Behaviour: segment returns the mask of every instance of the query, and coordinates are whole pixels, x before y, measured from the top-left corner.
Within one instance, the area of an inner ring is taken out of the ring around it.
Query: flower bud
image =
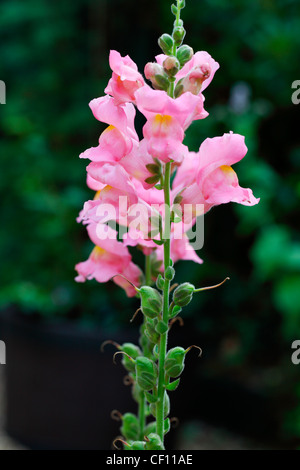
[[[181,347],[175,347],[168,351],[165,361],[165,371],[168,376],[174,378],[178,377],[182,372],[184,368],[184,362],[186,351],[186,350]]]
[[[156,432],[156,421],[152,421],[154,422],[150,422],[146,427],[144,433],[146,437],[150,434]]]
[[[164,286],[164,280],[161,274],[159,273],[156,281],[156,285],[158,289],[163,290]]]
[[[174,47],[174,41],[172,37],[168,34],[164,34],[159,38],[158,43],[164,54],[168,55],[172,55],[173,45]]]
[[[143,314],[147,317],[152,319],[157,317],[161,313],[162,309],[163,301],[161,294],[155,289],[149,286],[143,286],[139,289],[139,293],[141,297],[141,309]]]
[[[147,320],[145,324],[145,328],[144,333],[148,339],[151,343],[156,344],[158,341],[160,336],[158,332],[156,331],[157,319],[151,320],[153,319],[147,318]]]
[[[134,372],[135,370],[135,362],[131,359],[137,359],[135,358],[141,355],[141,351],[139,347],[131,343],[125,343],[119,348],[117,348],[121,351],[125,353],[122,358],[122,364],[125,369],[130,372]]]
[[[150,63],[147,63],[144,69],[145,77],[149,80],[150,80],[154,88],[160,90],[167,90],[169,86],[169,82],[168,77],[165,72],[163,67],[157,63],[153,63],[149,62]]]
[[[156,385],[158,374],[157,367],[155,363],[151,360],[145,357],[141,356],[136,359],[136,376],[138,385],[144,390],[148,391],[154,388]]]
[[[164,71],[165,71],[167,75],[172,77],[176,75],[180,68],[180,64],[177,58],[173,56],[169,56],[164,60],[163,65]]]
[[[133,442],[128,446],[128,450],[145,450],[145,442],[143,441],[135,441]]]
[[[186,45],[182,45],[177,51],[177,58],[179,61],[181,68],[186,63],[192,58],[194,54],[193,50],[190,46]]]
[[[164,393],[164,417],[165,419],[168,415],[170,411],[170,400],[168,395],[166,391]],[[157,402],[155,403],[150,404],[150,411],[153,416],[156,417],[157,411]]]
[[[126,439],[130,440],[134,440],[138,439],[140,429],[139,424],[139,422],[137,416],[131,413],[125,413],[122,417],[122,425],[120,429],[121,433],[125,438]]]
[[[186,33],[185,29],[181,26],[176,26],[174,29],[173,33],[172,35],[176,46],[180,46],[182,43]]]
[[[185,282],[177,287],[174,292],[173,295],[173,300],[174,304],[180,306],[178,307],[183,307],[189,304],[192,299],[194,290],[195,290],[195,286],[187,282]]]
[[[208,79],[211,73],[211,69],[210,64],[206,63],[199,66],[194,67],[188,74],[188,75],[181,80],[181,84],[183,88],[182,92],[190,92],[195,95],[199,94],[201,90],[203,82]]]
[[[154,433],[150,433],[147,437],[147,438],[145,446],[145,450],[164,450],[164,447],[162,442],[161,439],[158,434]]]
[[[167,281],[172,281],[175,275],[175,269],[171,266],[170,266],[166,269],[165,274],[165,279],[169,280]]]

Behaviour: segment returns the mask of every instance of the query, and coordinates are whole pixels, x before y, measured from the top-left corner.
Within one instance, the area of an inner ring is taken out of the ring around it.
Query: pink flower
[[[90,148],[80,154],[80,158],[87,158],[92,161],[101,162],[117,162],[131,151],[133,146],[133,140],[126,135],[121,132],[114,126],[110,125],[100,136],[99,141],[99,146]]]
[[[124,279],[112,277],[118,274],[124,275],[130,281],[137,286],[140,285],[142,273],[138,267],[133,262],[127,247],[121,242],[117,241],[117,232],[106,225],[94,224],[90,224],[87,228],[89,236],[95,246],[87,260],[76,265],[75,268],[79,275],[74,279],[78,282],[94,279],[101,283],[105,283],[113,278],[114,282],[124,288],[128,296],[134,296],[136,293],[134,288]]]
[[[203,205],[203,209],[200,213],[205,213],[212,207],[223,203],[236,202],[245,205],[255,205],[260,201],[253,196],[251,189],[246,189],[239,186],[238,178],[231,165],[241,160],[247,154],[247,148],[244,141],[244,137],[238,134],[229,133],[225,134],[221,137],[209,138],[204,141],[199,150],[198,154],[194,154],[195,162],[197,169],[192,176],[192,169],[195,167],[192,161],[178,169],[178,173],[174,181],[174,185],[173,192],[176,193],[176,184],[179,184],[178,188],[180,195],[180,203],[184,208],[184,204]],[[199,215],[199,213],[192,212],[194,216]],[[188,187],[182,189],[184,184]]]
[[[139,145],[134,145],[132,151],[121,160],[120,163],[124,168],[133,178],[142,183],[143,187],[146,189],[152,188],[158,181],[151,182],[149,181],[145,182],[154,175],[147,169],[147,165],[152,165],[155,163],[152,156],[148,153],[147,146],[147,141],[144,139],[140,141]]]
[[[165,162],[173,161],[179,164],[182,162],[187,149],[182,143],[185,129],[190,125],[193,120],[203,118],[208,114],[203,111],[203,101],[201,96],[196,96],[190,93],[185,93],[176,100],[168,96],[165,91],[158,90],[154,90],[146,85],[135,93],[137,107],[143,113],[147,120],[142,131],[147,142],[147,150],[153,157]]]
[[[142,75],[139,73],[136,65],[128,55],[123,58],[116,50],[110,51],[109,62],[111,68],[113,72],[112,77],[109,81],[108,85],[105,90],[105,93],[109,94],[115,98],[117,104],[129,102],[134,102],[135,100],[134,94],[136,90],[144,85],[144,81]]]
[[[196,94],[198,94],[206,89],[211,82],[213,78],[215,73],[219,68],[219,63],[214,60],[208,52],[204,51],[197,51],[193,56],[183,67],[176,75],[176,85],[180,79],[184,79],[188,76],[190,77],[197,76],[203,78],[201,87]],[[156,60],[159,65],[162,66],[164,61],[168,56],[161,54],[156,56]],[[184,91],[193,91],[191,90],[185,89]]]
[[[164,116],[170,116],[178,121],[183,130],[186,130],[194,120],[205,118],[208,114],[203,108],[203,96],[196,96],[189,92],[185,93],[176,99],[170,98],[165,91],[159,90],[154,90],[146,85],[135,92],[136,104],[140,112],[145,116],[147,120],[154,117],[158,114]]]
[[[195,53],[190,61],[186,63],[176,76],[176,79],[179,80],[185,77],[192,72],[197,73],[197,71],[204,74],[203,80],[201,88],[201,93],[205,90],[211,82],[213,78],[215,73],[219,68],[219,63],[214,60],[206,51],[199,51]],[[206,74],[206,78],[205,75],[205,70],[210,72]]]
[[[155,116],[149,118],[143,129],[143,133],[147,143],[148,152],[153,156],[166,163],[172,160],[177,163],[181,163],[186,152],[187,152],[187,148],[182,143],[184,136],[184,132],[180,124],[176,119],[169,115],[156,114]]]
[[[91,100],[89,104],[95,118],[100,121],[112,126],[118,129],[122,133],[134,140],[139,141],[138,137],[134,127],[135,111],[134,105],[131,103],[127,103],[120,105],[110,96],[107,95],[102,97]]]

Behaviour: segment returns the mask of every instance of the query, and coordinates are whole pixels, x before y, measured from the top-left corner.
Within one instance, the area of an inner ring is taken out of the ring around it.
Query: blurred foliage
[[[299,391],[297,367],[292,365],[290,359],[292,341],[300,337],[300,234],[299,227],[300,165],[299,108],[291,103],[291,83],[299,78],[300,9],[298,0],[261,0],[243,1],[204,0],[188,3],[183,15],[187,31],[186,42],[196,50],[207,50],[221,65],[206,93],[206,108],[211,114],[206,120],[194,123],[187,133],[186,143],[195,151],[204,139],[232,131],[245,135],[249,151],[245,159],[235,167],[242,185],[253,189],[254,195],[262,199],[258,205],[250,208],[233,204],[215,208],[205,218],[205,245],[199,253],[204,260],[203,266],[178,262],[177,279],[190,281],[198,286],[218,282],[228,275],[232,280],[220,289],[198,295],[186,311],[187,321],[199,331],[199,342],[206,350],[206,370],[230,370],[259,388],[277,404],[281,432],[288,438],[299,437]],[[110,49],[117,49],[123,55],[129,54],[142,71],[145,63],[158,54],[157,39],[161,33],[171,31],[170,2],[121,0],[80,0],[53,2],[46,0],[2,0],[0,7],[0,78],[7,84],[7,105],[1,105],[0,141],[1,163],[0,306],[17,305],[23,311],[85,319],[93,318],[105,325],[127,322],[137,304],[111,283],[104,286],[91,282],[81,285],[74,282],[74,265],[88,256],[91,246],[83,227],[76,224],[77,213],[90,194],[85,185],[85,163],[77,158],[81,151],[95,144],[102,128],[89,111],[88,101],[101,95],[109,78],[108,55]],[[141,129],[142,121],[137,118],[137,128]]]

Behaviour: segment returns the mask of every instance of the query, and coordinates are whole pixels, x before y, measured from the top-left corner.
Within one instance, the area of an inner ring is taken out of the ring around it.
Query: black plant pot
[[[5,375],[7,403],[6,412],[6,430],[9,435],[31,449],[70,450],[111,450],[113,440],[119,433],[119,424],[111,419],[110,414],[113,409],[117,409],[121,412],[135,411],[135,404],[131,396],[131,389],[123,384],[123,378],[126,374],[121,365],[114,365],[112,361],[113,348],[109,346],[103,354],[99,349],[103,341],[112,339],[120,343],[130,340],[137,341],[138,332],[134,327],[126,331],[106,331],[100,328],[83,328],[71,322],[46,321],[22,315],[12,311],[5,311],[0,316],[0,338],[6,342],[6,360]]]

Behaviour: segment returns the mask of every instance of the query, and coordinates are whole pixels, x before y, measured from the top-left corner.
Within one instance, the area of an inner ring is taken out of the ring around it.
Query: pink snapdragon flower
[[[113,72],[112,77],[109,82],[104,92],[114,97],[117,104],[120,104],[128,102],[134,102],[135,98],[134,94],[136,90],[143,86],[144,86],[144,80],[142,76],[138,71],[137,66],[128,55],[122,57],[119,52],[111,49],[109,57],[109,64]]]
[[[198,95],[206,89],[213,79],[215,72],[220,68],[219,63],[214,60],[208,52],[204,51],[197,51],[193,56],[190,61],[188,61],[176,75],[176,84],[181,80],[185,80],[185,87],[184,92],[190,91],[191,92]],[[156,60],[159,65],[162,66],[164,61],[169,57],[163,54],[156,55]],[[195,78],[200,79],[201,85],[198,90],[192,83]],[[190,90],[188,84],[188,83],[190,80]]]
[[[100,136],[99,141],[99,145],[96,147],[92,147],[80,154],[80,158],[86,158],[92,161],[101,162],[117,162],[131,151],[133,147],[133,140],[126,135],[121,132],[114,126],[109,126],[104,130]]]
[[[119,276],[115,277],[118,273],[124,276],[136,286],[141,285],[142,274],[141,270],[132,262],[132,258],[126,246],[117,240],[117,232],[106,225],[94,224],[90,224],[87,228],[88,233],[91,240],[95,245],[87,261],[78,263],[75,267],[79,275],[74,279],[78,282],[94,279],[101,283],[104,283],[112,279],[117,284],[121,286],[129,297],[135,296],[136,292],[129,282]]]
[[[147,150],[153,157],[165,162],[173,161],[179,164],[181,163],[187,150],[186,146],[182,144],[184,137],[184,131],[194,120],[206,117],[207,113],[203,111],[203,100],[201,96],[196,96],[190,93],[186,93],[174,101],[165,91],[158,90],[154,90],[146,85],[135,93],[137,108],[143,113],[147,120],[142,131],[147,142]]]
[[[208,113],[203,108],[203,96],[196,96],[189,92],[185,93],[176,99],[171,98],[165,91],[159,90],[154,90],[146,84],[144,87],[138,90],[135,94],[137,107],[141,113],[145,116],[147,120],[156,116],[157,115],[170,116],[178,122],[183,130],[186,130],[193,121],[207,117]]]
[[[242,188],[239,184],[237,175],[231,167],[235,163],[241,160],[247,154],[247,148],[245,144],[244,137],[238,134],[229,133],[225,134],[221,137],[209,138],[204,141],[200,147],[198,154],[193,154],[185,165],[180,167],[174,180],[173,189],[174,195],[178,190],[181,206],[189,204],[203,206],[201,213],[205,213],[212,207],[223,203],[234,202],[245,205],[251,206],[256,204],[260,201],[253,196],[251,189]],[[200,215],[199,213],[193,213],[193,216]]]
[[[127,103],[121,104],[117,103],[113,97],[107,95],[102,97],[96,98],[90,101],[89,105],[95,118],[100,121],[116,128],[122,133],[132,139],[137,141],[139,140],[135,129],[134,124],[135,114],[136,114],[134,105],[131,103]]]

